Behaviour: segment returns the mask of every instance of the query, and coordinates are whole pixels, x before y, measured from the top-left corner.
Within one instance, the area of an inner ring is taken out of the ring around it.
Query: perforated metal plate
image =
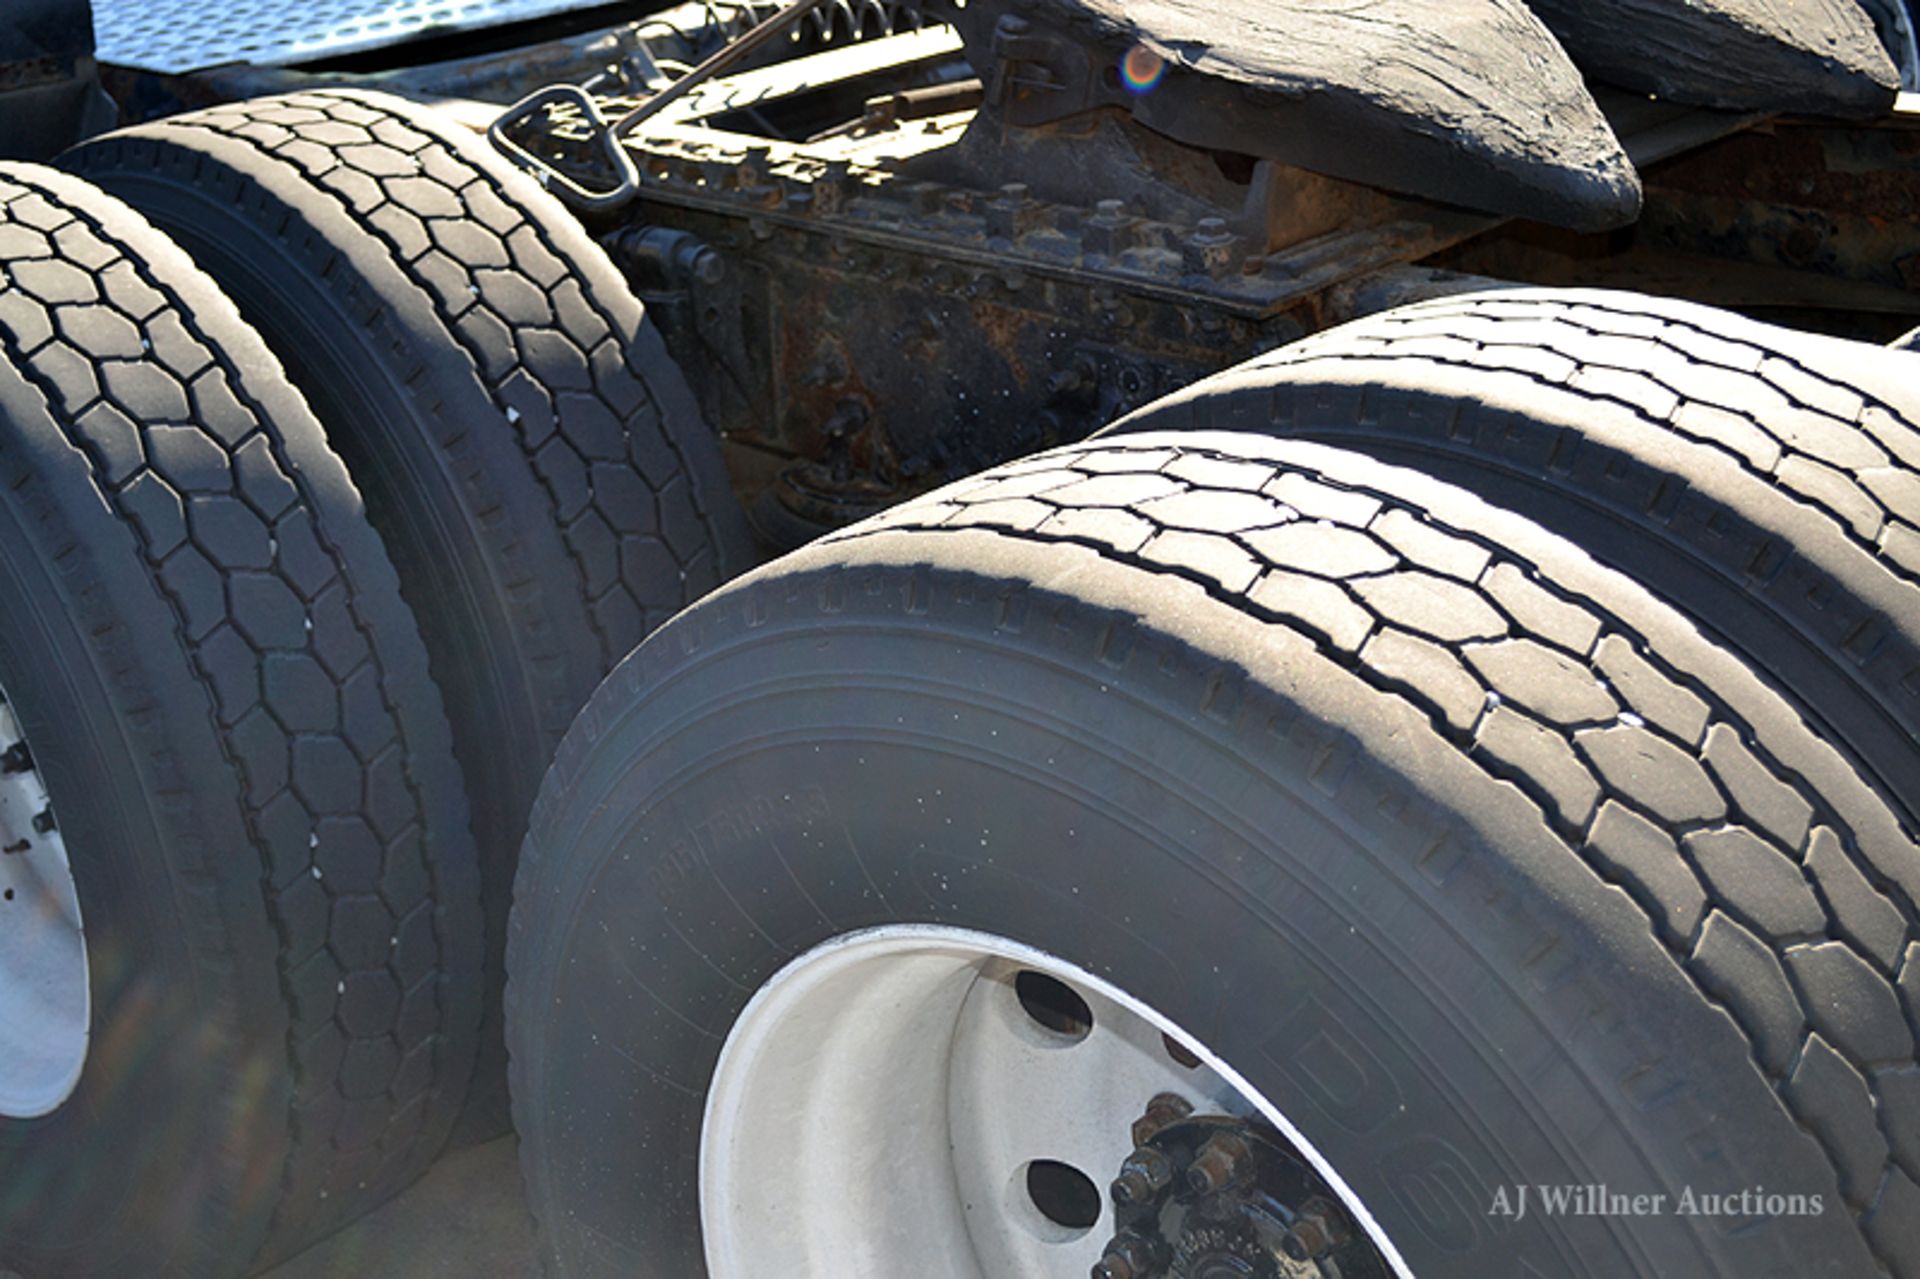
[[[267,66],[296,64],[401,43],[427,34],[489,27],[568,11],[592,0],[93,0],[98,59],[105,63],[176,74],[238,61]]]

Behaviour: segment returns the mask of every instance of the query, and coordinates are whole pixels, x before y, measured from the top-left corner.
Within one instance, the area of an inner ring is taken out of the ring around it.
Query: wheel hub
[[[66,849],[40,771],[11,706],[0,693],[0,1118],[33,1119],[57,1110],[76,1086],[87,1054],[90,1014],[89,970],[79,904]]]
[[[1369,1279],[1389,1273],[1376,1251],[1357,1233],[1310,1166],[1300,1160],[1282,1136],[1258,1120],[1222,1115],[1197,1115],[1183,1097],[1157,1095],[1131,1129],[1136,1146],[1109,1187],[1119,1229],[1092,1270],[1092,1279],[1307,1279],[1311,1276]]]
[[[732,1027],[710,1083],[701,1140],[700,1195],[708,1273],[715,1279],[807,1279],[848,1274],[910,1274],[927,1279],[1290,1279],[1367,1279],[1406,1272],[1378,1260],[1394,1254],[1362,1207],[1332,1208],[1351,1194],[1258,1093],[1194,1038],[1125,992],[1058,958],[1008,940],[957,929],[902,925],[839,937],[792,962],[761,989]],[[1104,1197],[1093,1177],[1121,1169]]]

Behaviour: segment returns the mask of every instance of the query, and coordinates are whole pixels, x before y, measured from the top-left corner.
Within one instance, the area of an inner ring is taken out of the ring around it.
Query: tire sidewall
[[[1598,1033],[1576,1053],[1564,1047],[1592,983],[1627,982],[1620,961],[1639,940],[1609,934],[1609,902],[1571,901],[1552,926],[1586,971],[1549,1001],[1520,995],[1515,972],[1531,942],[1512,922],[1551,897],[1506,859],[1498,883],[1449,869],[1431,895],[1420,890],[1421,860],[1452,838],[1461,864],[1494,868],[1486,832],[1430,824],[1434,788],[1467,783],[1450,748],[1422,781],[1379,790],[1357,750],[1329,774],[1343,747],[1323,724],[1279,734],[1273,754],[1314,784],[1288,784],[1247,765],[1217,718],[1118,691],[1123,681],[931,633],[918,640],[836,623],[689,672],[629,659],[585,712],[538,805],[521,888],[548,928],[516,967],[514,996],[521,1130],[533,1153],[530,1188],[560,1274],[704,1274],[693,1163],[704,1095],[725,1036],[752,992],[809,947],[868,927],[917,922],[982,931],[1057,955],[1138,997],[1222,1057],[1295,1123],[1354,1186],[1420,1275],[1711,1273],[1710,1228],[1673,1215],[1504,1220],[1490,1211],[1496,1190],[1525,1182],[1671,1191],[1687,1154],[1602,1093],[1631,1055]],[[1671,1019],[1654,1006],[1627,1037],[1697,1034],[1745,1056],[1736,1036]],[[640,653],[701,646],[685,618]],[[1811,1168],[1783,1193],[1828,1191]],[[1163,669],[1191,674],[1197,655],[1174,653]],[[1532,851],[1567,856],[1541,827]],[[1475,935],[1476,912],[1509,926]],[[1732,1150],[1727,1177],[1753,1173]]]

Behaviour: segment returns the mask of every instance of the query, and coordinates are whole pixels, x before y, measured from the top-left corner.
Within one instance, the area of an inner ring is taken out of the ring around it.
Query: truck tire
[[[1334,443],[1438,475],[1563,533],[1666,598],[1777,681],[1898,802],[1907,820],[1920,830],[1920,401],[1920,359],[1853,342],[1777,328],[1704,306],[1597,290],[1524,289],[1462,296],[1413,305],[1331,330],[1194,385],[1107,428],[1112,433],[1183,427],[1265,431]]]
[[[671,622],[618,667],[581,713],[544,784],[521,860],[510,944],[509,1034],[523,1169],[550,1276],[1087,1274],[1118,1211],[1082,1194],[1078,1224],[1057,1212],[1060,1182],[1096,1184],[1120,1170],[1138,1108],[1203,1066],[1319,1169],[1354,1230],[1420,1277],[1920,1273],[1920,1071],[1915,1062],[1920,855],[1885,803],[1770,687],[1645,590],[1538,526],[1427,477],[1322,445],[1224,432],[1155,432],[1072,445],[946,488],[746,575]],[[1521,1185],[1665,1195],[1660,1211],[1518,1210]],[[1052,1262],[995,1266],[987,1256],[1049,1247]],[[1235,1252],[1248,1236],[1230,1231],[1179,1248]],[[1264,1273],[1244,1254],[1218,1273]]]
[[[0,766],[10,784],[29,771],[51,805],[38,821],[1,799],[0,955],[57,900],[72,927],[66,969],[86,1003],[74,1077],[44,1073],[0,1115],[0,1267],[27,1276],[231,1276],[294,1250],[406,1185],[444,1145],[466,1096],[479,1036],[478,860],[449,727],[397,579],[343,466],[262,341],[186,255],[127,207],[64,173],[0,164],[0,663],[10,740]],[[0,1081],[44,1050],[60,1010],[31,1004],[36,955],[18,953],[0,979]]]
[[[625,281],[572,215],[479,139],[428,108],[375,92],[328,91],[239,102],[122,131],[80,146],[62,162],[133,204],[187,247],[281,355],[366,494],[370,515],[392,550],[448,703],[482,841],[489,961],[488,1110],[505,1119],[497,998],[512,864],[539,779],[571,717],[609,668],[651,629],[749,562],[744,522],[693,397]]]

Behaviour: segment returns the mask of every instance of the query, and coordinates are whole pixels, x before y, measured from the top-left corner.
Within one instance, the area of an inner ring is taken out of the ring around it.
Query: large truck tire
[[[1666,598],[1777,681],[1899,804],[1908,821],[1920,830],[1920,403],[1920,358],[1874,346],[1782,329],[1697,304],[1598,290],[1525,289],[1458,296],[1409,306],[1336,328],[1200,382],[1117,423],[1108,433],[1174,428],[1254,430],[1325,441],[1438,475],[1563,533]]]
[[[477,137],[427,108],[377,92],[328,91],[239,102],[121,131],[76,148],[62,162],[136,206],[186,246],[280,354],[366,493],[370,514],[392,550],[448,703],[482,841],[489,947],[489,1028],[484,1109],[505,1119],[496,999],[513,862],[537,782],[574,713],[611,666],[656,625],[749,563],[744,520],[692,395],[624,279],[574,216]]]
[[[0,730],[0,1208],[0,1268],[32,1279],[133,1274],[203,1278],[242,1274],[328,1231],[409,1183],[446,1142],[469,1087],[479,1034],[479,866],[451,735],[416,627],[347,472],[264,344],[188,257],[127,207],[65,174],[18,164],[0,166]]]
[[[749,574],[677,618],[623,662],[581,713],[543,787],[523,854],[510,942],[508,1018],[523,1169],[550,1276],[783,1276],[1283,1273],[1270,1250],[1335,1251],[1342,1275],[1920,1275],[1920,1072],[1915,1052],[1920,856],[1885,801],[1760,678],[1647,591],[1541,527],[1428,477],[1318,444],[1221,432],[1154,432],[1072,445],[943,489]],[[1209,1111],[1247,1147],[1196,1153],[1193,1128]],[[1596,1185],[1642,1206],[1589,1208]]]

